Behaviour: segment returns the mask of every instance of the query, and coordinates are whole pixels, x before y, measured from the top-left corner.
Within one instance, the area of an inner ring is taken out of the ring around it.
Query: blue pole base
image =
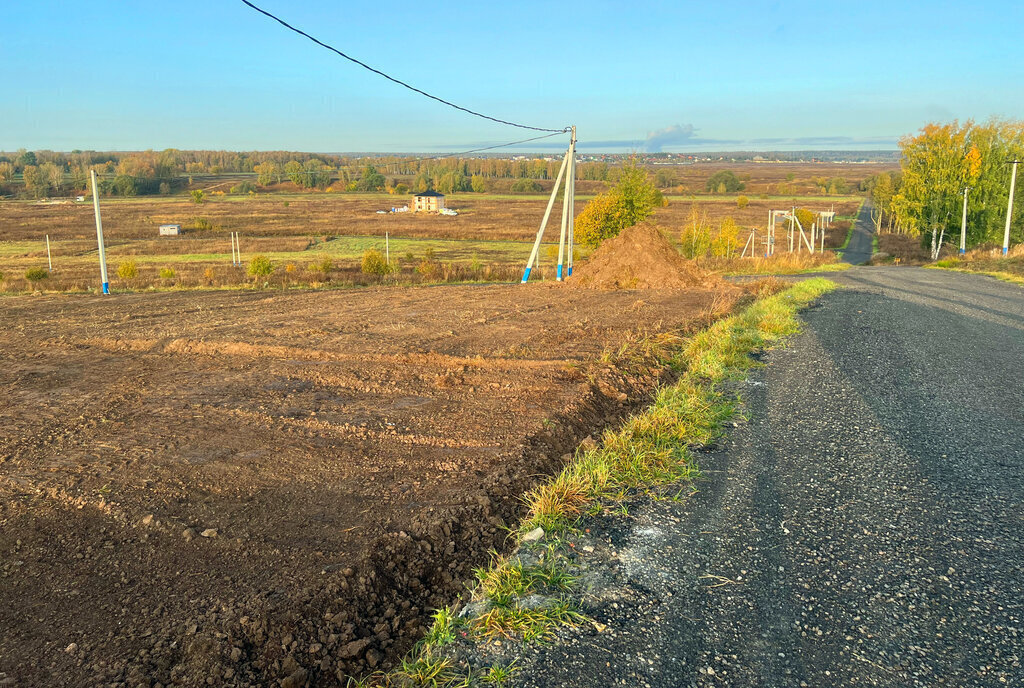
[[[964,249],[960,249],[959,252],[960,255],[964,255],[965,254],[965,250]]]
[[[557,281],[562,281],[563,277],[563,265],[558,263],[557,268],[557,278],[556,276]]]
[[[1002,252],[1003,255],[1006,255],[1008,252],[1008,247],[1003,247]]]
[[[570,276],[571,276],[573,271],[573,267],[571,266],[569,266],[567,271],[567,275]]]
[[[524,270],[524,273],[521,281],[521,283],[527,283],[531,273],[532,268],[528,267]]]
[[[102,282],[102,293],[105,294],[109,295],[110,293],[109,288],[109,284],[108,282],[104,282],[103,284]]]

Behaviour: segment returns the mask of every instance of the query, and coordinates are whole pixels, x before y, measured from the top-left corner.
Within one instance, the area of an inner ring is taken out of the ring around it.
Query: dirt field
[[[638,328],[694,327],[733,306],[739,291],[600,292],[540,286],[477,286],[285,292],[184,292],[98,296],[20,296],[0,300],[0,665],[17,686],[179,683],[221,685],[336,685],[345,674],[385,666],[415,641],[431,609],[452,602],[490,548],[502,548],[506,526],[519,515],[519,496],[580,440],[614,421],[649,395],[661,371],[625,372],[594,357]]]

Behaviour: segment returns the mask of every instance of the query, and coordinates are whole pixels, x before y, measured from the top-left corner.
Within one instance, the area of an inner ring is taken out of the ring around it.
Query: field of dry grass
[[[230,232],[240,232],[243,262],[262,254],[277,265],[271,277],[260,281],[278,287],[368,284],[381,280],[361,274],[358,263],[367,249],[385,250],[385,235],[389,236],[390,255],[399,270],[388,279],[400,282],[467,280],[515,281],[528,253],[547,200],[542,195],[460,194],[449,196],[447,205],[460,211],[457,216],[404,213],[377,213],[405,203],[406,197],[384,194],[276,193],[251,196],[211,196],[200,205],[181,195],[102,199],[102,210],[111,282],[115,289],[237,287],[253,284],[245,270],[231,266]],[[72,291],[95,289],[98,281],[94,223],[91,202],[57,201],[0,201],[0,290],[14,293],[31,290]],[[764,228],[769,210],[803,207],[813,210],[835,209],[839,216],[853,216],[861,200],[855,196],[794,196],[761,198],[752,192],[785,183],[796,193],[811,193],[814,177],[843,176],[854,187],[859,179],[877,171],[878,165],[713,164],[672,166],[682,185],[702,180],[719,169],[732,169],[748,182],[748,203],[741,208],[736,195],[668,195],[668,205],[656,211],[654,220],[672,238],[678,237],[695,206],[714,228],[727,217],[739,223],[744,241],[750,228]],[[553,241],[557,240],[557,215],[550,223],[537,277],[547,278],[554,269]],[[47,267],[45,235],[50,237],[54,271],[34,285],[24,277],[29,269]],[[826,237],[826,248],[839,248],[845,240],[849,222],[840,219]],[[158,225],[175,222],[186,228],[184,237],[157,238]],[[604,184],[581,181],[578,209]],[[138,275],[127,280],[116,276],[118,266],[129,261],[136,263]],[[309,270],[327,258],[332,262],[330,271]],[[426,274],[417,269],[426,258],[437,265]]]

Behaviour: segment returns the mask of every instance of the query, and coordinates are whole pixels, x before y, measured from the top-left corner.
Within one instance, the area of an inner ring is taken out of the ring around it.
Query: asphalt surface
[[[763,358],[767,364],[741,385],[746,417],[717,448],[702,457],[703,479],[696,495],[683,501],[647,501],[629,516],[596,519],[586,544],[585,611],[597,622],[565,633],[551,646],[532,646],[518,661],[517,686],[1024,686],[1024,484],[1024,289],[985,277],[916,268],[854,268],[837,278],[850,287],[828,295],[804,314],[805,331]]]
[[[866,263],[871,258],[873,251],[873,226],[870,216],[870,201],[865,200],[853,225],[853,232],[846,249],[842,255],[842,262],[858,265]]]

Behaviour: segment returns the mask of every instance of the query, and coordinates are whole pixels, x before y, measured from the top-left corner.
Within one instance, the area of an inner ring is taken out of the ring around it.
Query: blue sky
[[[1024,118],[1024,3],[1016,2],[763,2],[484,2],[384,3],[254,0],[258,5],[364,61],[437,95],[494,116],[552,129],[576,123],[583,150],[774,150],[824,148],[892,148],[897,138],[931,120]],[[85,4],[40,0],[5,4],[0,52],[0,149],[115,150],[178,148],[341,151],[454,151],[529,137],[531,133],[479,120],[413,94],[330,53],[233,0],[154,2],[99,0]]]

